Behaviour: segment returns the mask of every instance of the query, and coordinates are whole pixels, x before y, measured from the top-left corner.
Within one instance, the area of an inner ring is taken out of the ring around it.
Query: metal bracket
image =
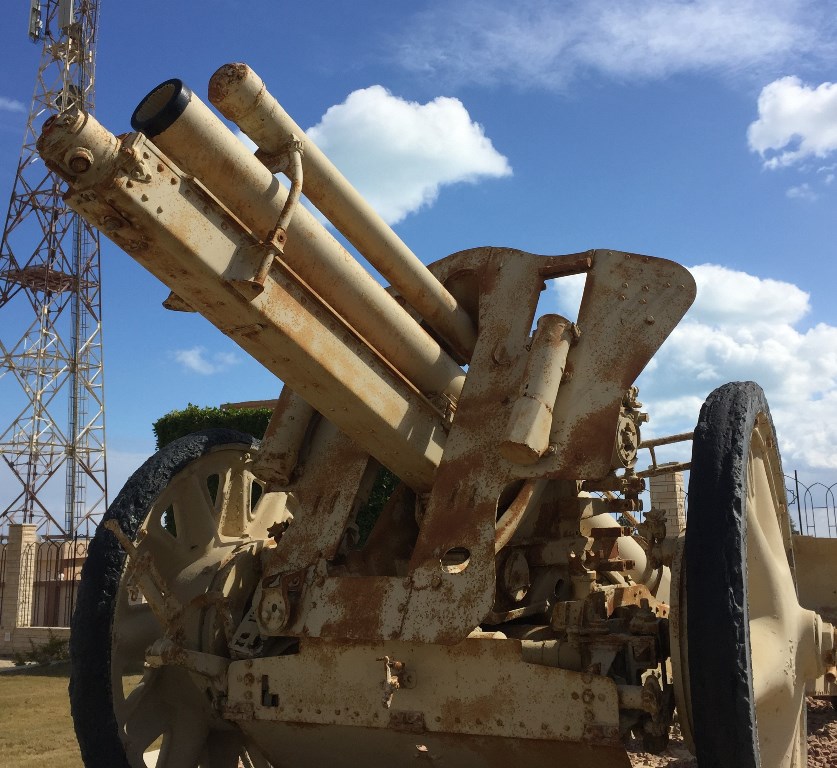
[[[146,183],[151,180],[151,175],[149,167],[145,161],[140,155],[139,151],[135,145],[144,138],[141,134],[133,134],[121,147],[119,151],[120,165],[130,177],[128,184],[130,186],[131,181],[136,181]]]
[[[296,571],[282,574],[278,577],[270,577],[266,580],[272,584],[263,584],[262,590],[258,605],[258,621],[259,627],[264,629],[266,634],[273,635],[278,634],[291,623],[292,615],[292,603],[290,593],[301,593],[304,587],[307,568]]]
[[[250,290],[255,297],[263,292],[265,281],[276,256],[284,253],[284,248],[287,241],[287,232],[301,195],[303,182],[303,173],[302,158],[304,151],[304,143],[293,134],[291,138],[276,154],[266,155],[260,152],[256,153],[257,158],[274,173],[284,172],[291,182],[289,193],[276,224],[269,232],[264,242],[260,244],[264,250],[264,255],[254,277],[248,281]]]
[[[388,709],[391,707],[393,698],[395,691],[403,688],[407,689],[415,687],[416,683],[414,673],[406,671],[406,663],[393,659],[388,656],[376,658],[377,661],[384,661],[385,667],[385,676],[383,686],[383,693],[382,702],[384,707]]]

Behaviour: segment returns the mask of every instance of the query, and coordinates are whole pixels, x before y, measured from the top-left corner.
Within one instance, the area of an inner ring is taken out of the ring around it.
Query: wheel
[[[819,675],[822,624],[815,613],[802,609],[797,602],[789,521],[780,459],[770,413],[762,389],[752,382],[726,384],[712,393],[703,406],[694,436],[685,547],[685,602],[680,607],[680,621],[685,623],[691,726],[700,768],[804,768],[806,761],[805,680]]]
[[[248,601],[257,578],[255,549],[271,522],[254,502],[262,492],[248,468],[248,453],[256,444],[252,437],[228,430],[209,430],[177,440],[150,458],[130,479],[107,512],[92,541],[82,575],[71,631],[71,708],[84,765],[114,768],[142,768],[156,763],[151,755],[159,748],[156,764],[159,768],[237,768],[241,758],[244,765],[269,766],[259,753],[246,743],[242,733],[219,717],[219,701],[209,679],[172,662],[145,666],[147,648],[165,636],[185,648],[220,655],[229,655],[221,613],[212,600],[222,595],[236,625],[249,606]],[[179,619],[170,621],[168,630],[138,589],[140,569],[126,566],[126,555],[113,532],[104,523],[113,520],[136,546],[137,557],[149,555],[172,597],[184,607]]]

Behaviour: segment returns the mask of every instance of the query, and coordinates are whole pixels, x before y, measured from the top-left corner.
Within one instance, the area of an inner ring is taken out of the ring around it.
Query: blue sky
[[[691,0],[462,2],[248,3],[233,0],[127,3],[102,0],[97,66],[96,117],[116,133],[127,131],[132,110],[145,93],[167,77],[182,77],[202,98],[214,69],[230,61],[248,62],[302,127],[315,127],[317,140],[361,190],[379,205],[405,241],[426,262],[477,245],[505,245],[550,255],[606,246],[674,259],[695,270],[700,290],[698,302],[641,379],[641,398],[652,415],[647,435],[691,429],[706,393],[725,381],[750,377],[763,383],[774,411],[786,470],[837,480],[837,432],[831,426],[837,402],[837,180],[837,17],[829,0]],[[153,447],[151,421],[175,407],[274,397],[281,385],[199,317],[167,312],[159,306],[168,291],[103,239],[106,397],[111,496]],[[41,50],[26,38],[28,1],[7,2],[0,36],[0,195],[5,204],[12,183]],[[553,287],[542,307],[571,314],[579,285],[570,280]],[[0,397],[0,428],[14,416]]]

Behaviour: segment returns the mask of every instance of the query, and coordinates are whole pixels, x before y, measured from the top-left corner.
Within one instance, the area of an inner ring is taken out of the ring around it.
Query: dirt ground
[[[834,768],[837,764],[837,711],[827,702],[808,698],[808,768]],[[632,745],[630,753],[632,768],[698,768],[697,760],[687,751],[679,735],[671,741],[668,749],[661,755],[653,755],[639,751],[641,747],[637,744]]]

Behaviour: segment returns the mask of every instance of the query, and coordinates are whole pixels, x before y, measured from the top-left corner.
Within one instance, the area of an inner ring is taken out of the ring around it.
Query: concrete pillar
[[[3,592],[2,623],[3,629],[12,629],[30,626],[31,622],[36,543],[36,525],[12,524],[9,528],[8,541],[6,545],[5,586]]]
[[[686,509],[684,485],[682,472],[674,472],[669,474],[660,475],[650,478],[650,495],[652,508],[660,509],[665,511],[665,518],[667,537],[674,538],[686,527]]]

